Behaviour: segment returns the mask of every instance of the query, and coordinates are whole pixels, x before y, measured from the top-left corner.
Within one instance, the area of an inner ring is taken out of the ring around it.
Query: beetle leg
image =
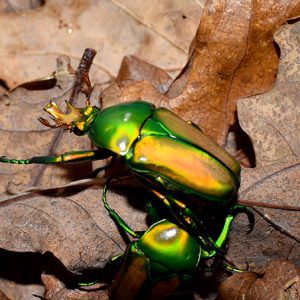
[[[152,201],[147,201],[145,207],[146,210],[149,217],[150,217],[151,221],[155,223],[161,220],[162,218],[159,214],[157,209],[153,205],[151,202]]]
[[[162,200],[162,201],[165,206],[180,225],[184,227],[187,231],[192,233],[193,235],[197,237],[203,249],[213,249],[218,252],[220,252],[219,248],[210,236],[208,236],[207,231],[204,225],[194,213],[182,202],[170,196],[165,196],[159,192],[155,190],[151,190],[158,198]]]
[[[134,231],[120,216],[115,210],[111,208],[107,201],[107,195],[106,197],[107,191],[107,187],[108,183],[103,187],[102,199],[104,206],[108,212],[110,217],[111,217],[124,232],[135,238],[139,238],[142,236],[144,232],[140,231]]]
[[[242,205],[233,205],[229,210],[229,212],[225,220],[225,222],[222,230],[219,236],[215,242],[215,245],[221,250],[227,241],[233,221],[237,214],[241,213],[245,213],[247,215],[249,222],[250,229],[248,231],[249,234],[252,230],[254,225],[254,215],[252,211],[246,207]],[[212,257],[216,255],[216,251],[212,249],[212,251],[206,253],[205,255],[207,258]]]
[[[248,235],[253,229],[255,222],[255,218],[253,213],[252,210],[243,205],[235,204],[237,205],[232,206],[229,211],[229,215],[231,215],[235,216],[239,213],[243,213],[246,214],[247,217],[249,222],[249,230],[247,231]]]
[[[0,162],[4,163],[19,164],[53,164],[60,163],[77,162],[86,161],[99,160],[104,159],[109,157],[108,153],[103,153],[97,150],[86,150],[84,151],[72,151],[56,156],[40,156],[32,157],[28,159],[11,159],[7,158],[4,156],[0,157]]]

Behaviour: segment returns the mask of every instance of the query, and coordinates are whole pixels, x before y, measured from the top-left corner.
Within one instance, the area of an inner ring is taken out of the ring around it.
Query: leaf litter
[[[298,11],[297,1],[277,2],[278,6],[267,3],[251,8],[250,1],[241,6],[237,3],[222,1],[207,1],[196,36],[196,40],[190,50],[189,61],[174,83],[163,70],[145,63],[134,57],[128,57],[123,63],[115,82],[102,92],[102,101],[105,107],[118,102],[133,100],[140,98],[151,101],[157,105],[169,107],[186,119],[191,119],[202,126],[205,131],[221,143],[225,143],[228,130],[235,122],[235,103],[237,98],[266,91],[272,86],[275,78],[278,59],[271,38],[272,32],[291,15]],[[101,204],[101,187],[92,184],[83,190],[80,184],[79,190],[73,187],[70,196],[67,191],[67,182],[82,178],[92,170],[92,165],[84,167],[77,165],[71,169],[34,166],[22,170],[22,166],[1,166],[1,185],[5,190],[8,182],[15,182],[10,184],[10,190],[15,196],[3,196],[3,217],[7,220],[1,229],[3,230],[1,248],[22,253],[29,251],[43,253],[50,252],[70,270],[76,272],[91,267],[102,267],[109,256],[125,248],[125,244]],[[64,65],[65,74],[60,74],[60,84],[44,90],[29,90],[20,87],[12,91],[9,97],[5,96],[0,100],[5,117],[1,123],[1,136],[4,142],[0,148],[1,154],[6,154],[12,157],[28,157],[39,154],[60,153],[77,148],[90,148],[89,140],[75,139],[66,133],[56,133],[33,121],[40,113],[39,109],[51,99],[58,98],[58,102],[70,97],[73,76],[66,61]],[[298,236],[298,229],[293,222],[300,215],[296,213],[292,218],[288,215],[276,219],[284,223],[279,223],[271,217],[271,221],[279,227],[274,228],[262,218],[257,216],[256,227],[250,235],[245,235],[242,217],[235,225],[229,247],[228,257],[239,266],[245,266],[245,260],[253,271],[271,261],[282,257],[299,264],[299,244],[293,238]],[[293,190],[297,191],[297,174],[284,173],[288,166],[294,166],[295,162],[278,162],[276,166],[266,167],[258,160],[256,169],[245,169],[242,178],[242,186],[238,199],[266,203],[266,197],[273,206],[272,198],[277,192],[261,198],[256,194],[258,189],[262,196],[268,184],[270,191],[279,178],[271,174],[280,174],[279,180],[285,183],[287,203],[279,196],[274,200],[277,207],[297,205],[297,200],[293,202]],[[145,215],[140,206],[132,205],[140,200],[129,201],[125,195],[112,192],[108,196],[113,207],[123,212],[121,216],[128,216],[134,227],[138,225],[145,229]],[[219,19],[225,24],[242,24],[235,36],[229,29],[222,34],[222,27],[216,27]],[[107,72],[105,76],[100,76],[92,71],[92,75],[103,80],[111,80],[115,71]],[[260,40],[266,41],[266,49],[255,49]],[[28,115],[27,128],[17,126]],[[45,192],[47,187],[63,186],[53,194],[53,190]],[[226,53],[234,48],[235,52],[227,59],[221,58]],[[132,6],[114,0],[122,8],[126,7],[130,11]],[[39,186],[40,192],[36,191],[25,186]],[[150,28],[147,17],[143,20],[143,25]],[[291,238],[275,229],[283,228],[282,232],[292,234]],[[269,12],[268,19],[263,13],[263,6]],[[153,51],[151,47],[146,52],[138,51],[134,54],[147,53]],[[26,60],[18,62],[20,70],[24,70],[22,65]],[[52,77],[44,82],[44,86],[49,86]],[[101,53],[97,59],[109,58]],[[49,1],[49,7],[54,7],[55,1]],[[248,18],[240,18],[242,10]],[[135,21],[139,13],[132,11]],[[0,74],[4,78],[11,78],[9,74]],[[278,193],[283,185],[276,184]],[[119,65],[111,60],[114,69]],[[52,288],[47,283],[48,295]],[[262,18],[266,24],[260,28]],[[217,129],[208,123],[221,126]],[[59,70],[55,76],[58,83]],[[239,114],[239,119],[243,127],[242,118]],[[244,24],[251,21],[251,27]],[[286,85],[283,77],[281,85]],[[94,97],[95,104],[100,99]],[[200,120],[208,120],[203,125]],[[252,171],[253,177],[246,175]],[[254,143],[255,152],[259,151]],[[253,135],[245,129],[251,138]],[[8,81],[13,86],[14,80]],[[156,28],[160,34],[162,29]],[[100,33],[99,38],[105,40]],[[205,58],[206,51],[210,55]],[[218,63],[224,60],[224,65]],[[20,84],[25,79],[19,79]],[[68,210],[68,217],[64,214]]]

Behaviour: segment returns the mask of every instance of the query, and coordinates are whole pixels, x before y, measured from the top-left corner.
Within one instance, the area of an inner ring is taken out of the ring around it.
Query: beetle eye
[[[85,134],[85,131],[84,131],[80,129],[74,124],[73,124],[70,131],[74,133],[76,135],[81,136]]]

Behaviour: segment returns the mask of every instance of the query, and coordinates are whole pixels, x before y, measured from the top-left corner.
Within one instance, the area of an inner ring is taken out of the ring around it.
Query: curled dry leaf
[[[274,38],[280,47],[280,61],[278,73],[275,86],[270,92],[260,95],[250,97],[238,101],[238,113],[239,121],[243,129],[251,138],[255,152],[257,165],[261,165],[270,163],[274,163],[286,158],[287,156],[296,157],[300,157],[300,106],[299,102],[300,86],[300,76],[299,63],[300,49],[299,45],[300,31],[300,22],[293,24],[284,26],[275,34]]]
[[[158,91],[170,85],[170,77],[164,70],[144,62],[139,59],[132,57],[125,57],[118,76],[118,81],[112,84],[103,91],[102,98],[103,107],[107,107],[122,102],[133,101],[140,99],[150,102],[157,106],[163,106],[168,107],[167,98]],[[126,63],[131,60],[130,64]]]
[[[254,2],[250,0],[244,1],[230,1],[224,0],[218,1],[210,0],[206,4],[190,55],[190,59],[186,67],[170,89],[168,93],[172,108],[178,113],[187,119],[191,119],[207,133],[221,144],[225,144],[229,127],[235,123],[236,100],[241,97],[268,90],[273,84],[276,75],[278,59],[273,43],[272,32],[294,14],[296,9],[300,12],[299,1],[266,1]]]
[[[286,299],[295,300],[300,298],[300,270],[297,268],[289,261],[282,260],[280,261],[273,261],[268,264],[267,265],[262,275],[251,272],[240,273],[230,277],[219,286],[218,300],[241,299],[245,299],[249,300],[256,299]]]
[[[143,80],[149,81],[155,88],[159,92],[163,94],[167,91],[172,81],[171,77],[165,71],[150,64],[134,56],[126,56],[123,60],[119,71],[118,76],[116,81],[120,87],[124,87],[130,83]]]

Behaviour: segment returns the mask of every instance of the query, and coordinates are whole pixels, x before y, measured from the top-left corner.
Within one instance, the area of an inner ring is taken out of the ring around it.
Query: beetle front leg
[[[127,233],[131,236],[135,238],[140,238],[143,234],[145,232],[141,231],[134,231],[120,216],[115,210],[111,208],[107,201],[107,187],[108,183],[103,187],[102,199],[104,206],[108,212],[110,217],[114,220],[119,227],[125,232],[123,233]]]
[[[62,163],[77,162],[86,161],[99,160],[107,158],[110,156],[107,152],[102,152],[98,150],[85,150],[83,151],[72,151],[56,156],[40,156],[32,157],[28,159],[13,159],[7,158],[4,156],[0,157],[0,162],[4,163],[19,164],[53,164]]]

